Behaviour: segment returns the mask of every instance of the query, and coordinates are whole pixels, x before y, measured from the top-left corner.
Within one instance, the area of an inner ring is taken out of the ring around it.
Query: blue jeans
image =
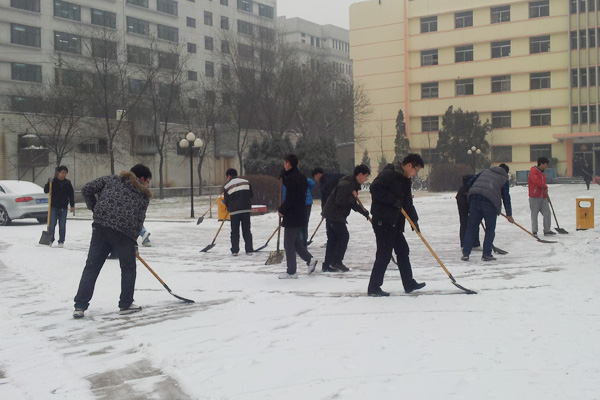
[[[56,224],[58,221],[59,229],[59,238],[58,243],[64,243],[66,235],[66,224],[68,209],[64,208],[60,209],[60,208],[51,207],[50,219],[49,230],[52,242],[54,242],[55,238],[55,230]]]
[[[482,220],[485,220],[486,227],[483,248],[483,256],[492,256],[492,247],[495,236],[495,229],[497,217],[497,209],[490,201],[485,198],[478,196],[474,196],[470,198],[469,218],[468,216],[467,230],[463,242],[463,255],[468,256],[470,255],[474,242],[478,235],[479,230],[479,226]]]
[[[92,236],[88,253],[88,257],[82,275],[77,293],[74,299],[75,303],[75,308],[79,309],[86,310],[93,295],[95,284],[99,274],[110,252],[114,249],[118,253],[121,271],[121,292],[119,304],[119,308],[128,308],[133,302],[133,298],[136,276],[136,242],[121,232],[94,223]]]

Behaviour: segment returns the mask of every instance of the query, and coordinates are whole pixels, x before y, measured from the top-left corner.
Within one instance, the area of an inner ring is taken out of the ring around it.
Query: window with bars
[[[81,54],[81,36],[64,32],[54,31],[54,47],[55,51],[59,51],[77,54]]]
[[[427,50],[421,51],[421,66],[436,65],[438,65],[438,49],[433,49],[431,50]]]
[[[511,52],[511,42],[510,40],[506,40],[504,41],[492,42],[491,45],[491,58],[497,58],[506,57],[510,56]]]
[[[597,0],[569,0],[569,3],[570,13],[573,14],[577,13],[577,8],[579,5],[579,13],[584,13],[587,11],[594,11],[599,8],[596,4]]]
[[[168,0],[157,0],[157,11],[176,16],[178,15],[178,4],[176,1]]]
[[[538,158],[543,157],[545,157],[549,159],[552,158],[552,145],[550,144],[534,144],[530,145],[530,161],[535,162],[537,162]]]
[[[509,22],[510,20],[510,5],[505,5],[507,6],[493,7],[491,9],[491,22],[492,24],[496,23]]]
[[[579,86],[583,87],[588,86],[588,80],[589,82],[589,86],[595,86],[597,79],[596,79],[598,72],[598,67],[591,66],[593,67],[584,67],[579,69],[579,78],[578,75],[578,69],[571,69],[571,78],[573,87],[579,87]]]
[[[127,20],[127,31],[129,32],[147,36],[149,36],[149,22],[147,21],[128,16],[126,20]]]
[[[512,162],[512,146],[491,146],[492,161],[494,163],[501,163]]]
[[[81,6],[71,3],[59,0],[54,0],[54,16],[77,21],[81,21]]]
[[[531,126],[551,126],[551,109],[535,109],[530,111],[530,122]]]
[[[17,8],[20,9],[39,13],[40,11],[40,0],[11,0],[10,6],[13,8]]]
[[[425,117],[421,117],[422,132],[431,132],[438,131],[439,129],[439,117],[437,116],[429,116]]]
[[[220,28],[224,30],[229,30],[229,18],[227,17],[221,16],[220,24]]]
[[[252,36],[253,34],[253,24],[245,21],[239,20],[237,22],[238,27],[238,31],[239,33]]]
[[[214,41],[212,37],[206,36],[205,37],[205,50],[209,51],[213,51],[214,49]]]
[[[512,123],[511,111],[500,111],[496,112],[492,112],[492,128],[498,129],[505,128],[510,128]]]
[[[473,79],[464,79],[460,80],[456,80],[455,82],[456,96],[473,95],[474,93],[474,83]]]
[[[246,11],[252,13],[253,9],[253,1],[251,0],[237,0],[237,8],[240,10]]]
[[[211,26],[213,26],[213,16],[212,12],[210,12],[204,11],[204,25]]]
[[[473,61],[473,45],[467,45],[465,46],[459,46],[455,48],[455,62],[464,62]]]
[[[34,47],[41,47],[41,29],[37,27],[11,23],[11,43]]]
[[[431,82],[427,83],[423,83],[421,86],[421,93],[422,99],[431,98],[438,98],[439,96],[439,83],[437,82]]]
[[[472,10],[470,11],[455,13],[455,27],[456,29],[460,28],[469,27],[473,26],[473,12]]]
[[[102,10],[95,9],[91,9],[91,22],[92,24],[111,28],[116,30],[116,13],[114,13]]]
[[[174,53],[164,52],[158,51],[158,67],[171,70],[176,70],[178,66],[179,59],[178,54]]]
[[[197,45],[194,43],[188,42],[187,45],[187,52],[190,53],[197,53]]]
[[[11,79],[14,80],[24,81],[31,82],[42,83],[42,66],[38,65],[19,63],[11,63]]]
[[[145,65],[150,65],[151,61],[151,53],[150,49],[140,47],[136,46],[128,45],[127,48],[127,56],[128,62],[136,64]]]
[[[533,73],[530,74],[530,90],[547,89],[551,88],[551,72],[547,72]]]
[[[596,47],[596,29],[593,28],[588,30],[572,31],[570,33],[570,43],[572,49],[592,47]],[[577,36],[579,31],[579,41]]]
[[[259,3],[258,6],[259,15],[270,19],[274,19],[274,8],[270,6]]]
[[[197,28],[196,27],[196,19],[191,17],[186,17],[186,23],[187,27]]]
[[[209,61],[205,61],[205,77],[209,77],[210,78],[214,77],[214,62]]]
[[[92,57],[110,60],[117,60],[117,52],[118,47],[117,42],[110,41],[96,38],[91,38],[91,49]]]
[[[533,1],[529,3],[529,17],[530,19],[534,18],[538,18],[545,17],[549,16],[550,14],[549,0],[543,0],[541,1]]]
[[[530,54],[543,53],[550,52],[550,38],[549,34],[544,36],[532,37],[530,39]]]
[[[507,92],[511,91],[511,75],[503,75],[501,76],[493,76],[491,79],[491,93]]]
[[[161,40],[162,39],[174,42],[178,42],[178,28],[158,24],[157,26],[158,30],[158,36]]]
[[[433,16],[429,17],[425,17],[420,19],[420,21],[421,33],[434,32],[438,31],[437,30],[437,16]]]
[[[588,107],[587,105],[578,106],[574,106],[571,108],[572,116],[572,124],[576,124],[583,123],[581,124],[592,123],[597,123],[597,105],[592,104]]]

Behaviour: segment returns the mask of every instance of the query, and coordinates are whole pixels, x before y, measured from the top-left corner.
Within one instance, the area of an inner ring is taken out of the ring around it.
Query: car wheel
[[[38,223],[43,224],[47,224],[47,217],[42,217],[44,218],[37,218]]]
[[[0,226],[5,226],[10,224],[11,223],[11,219],[9,217],[7,212],[4,208],[0,206]]]

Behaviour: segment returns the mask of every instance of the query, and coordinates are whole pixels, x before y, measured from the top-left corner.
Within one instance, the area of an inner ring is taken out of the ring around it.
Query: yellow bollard
[[[576,198],[576,230],[583,230],[590,229],[594,228],[594,198],[584,197]]]

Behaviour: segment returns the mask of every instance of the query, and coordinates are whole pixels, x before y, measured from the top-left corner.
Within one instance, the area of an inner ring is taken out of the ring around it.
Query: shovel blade
[[[508,252],[502,249],[498,248],[494,246],[492,246],[493,251],[498,254],[504,255],[508,254]]]
[[[204,217],[202,216],[198,218],[197,221],[197,225],[198,225],[203,221]]]
[[[569,232],[562,228],[558,227],[557,228],[553,228],[560,234],[568,234]]]
[[[453,281],[452,284],[453,284],[458,288],[462,290],[467,294],[477,294],[477,292],[466,288],[457,283]]]
[[[200,252],[206,252],[214,247],[215,247],[215,243],[211,243],[211,244],[202,249]]]
[[[271,252],[266,262],[265,261],[265,265],[269,265],[278,264],[282,262],[285,254],[285,250],[281,250],[277,251]]]
[[[264,245],[254,250],[254,252],[257,252],[262,250],[267,247],[267,246],[269,242],[267,241],[268,242]]]
[[[39,241],[39,244],[46,245],[50,245],[51,243],[51,236],[48,231],[42,231],[42,233],[41,237]]]

